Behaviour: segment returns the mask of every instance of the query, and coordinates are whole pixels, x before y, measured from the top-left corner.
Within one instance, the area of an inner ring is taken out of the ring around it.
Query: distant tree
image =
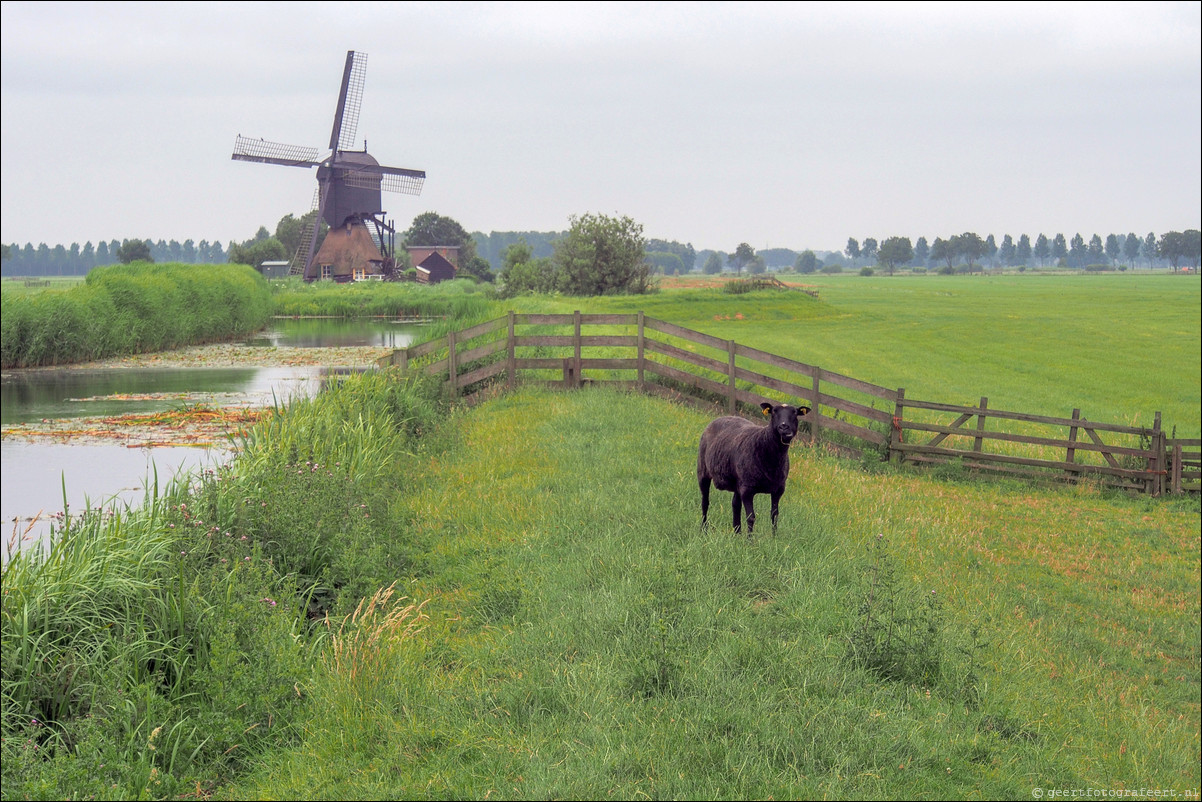
[[[1076,233],[1070,242],[1069,257],[1069,262],[1070,266],[1081,267],[1086,264],[1088,251],[1087,250],[1084,239],[1080,233]]]
[[[675,253],[660,251],[648,251],[646,257],[648,261],[658,273],[665,275],[684,274],[686,270],[684,263],[681,257]]]
[[[879,264],[888,270],[889,275],[893,275],[895,268],[911,261],[914,255],[913,247],[909,238],[895,236],[886,239],[881,243],[876,253],[876,258]]]
[[[1184,257],[1191,262],[1196,271],[1202,258],[1202,233],[1197,229],[1190,229],[1183,232],[1184,240]]]
[[[1105,254],[1110,261],[1112,265],[1116,265],[1120,256],[1122,255],[1122,247],[1118,235],[1112,234],[1108,235],[1105,241],[1104,250]]]
[[[747,242],[743,242],[738,245],[733,254],[728,257],[728,262],[735,267],[736,274],[740,274],[743,268],[752,262],[755,257],[755,250]]]
[[[1063,234],[1057,233],[1052,241],[1051,250],[1051,256],[1057,260],[1066,260],[1068,255],[1068,246],[1066,238]]]
[[[949,271],[953,268],[957,253],[953,242],[937,237],[931,247],[930,255],[932,260],[943,261]]]
[[[1141,239],[1133,232],[1127,234],[1123,242],[1123,256],[1127,259],[1130,266],[1134,269],[1140,252]]]
[[[1042,233],[1038,235],[1033,251],[1033,255],[1039,260],[1041,268],[1045,264],[1046,260],[1051,256],[1051,245],[1047,237]]]
[[[747,265],[748,273],[758,275],[765,273],[767,269],[767,264],[763,255],[759,253],[755,254]]]
[[[878,240],[869,237],[864,239],[861,249],[861,257],[875,262],[879,248]]]
[[[980,259],[986,252],[985,242],[975,233],[971,232],[967,232],[954,239],[956,252],[967,260],[970,272],[976,260]]]
[[[1001,244],[998,248],[998,256],[1004,266],[1013,266],[1016,262],[1016,248],[1013,239],[1010,234],[1005,234]]]
[[[149,242],[138,239],[127,239],[120,244],[116,254],[119,261],[124,264],[129,264],[135,262],[153,262]]]
[[[1018,264],[1026,265],[1030,261],[1032,254],[1032,247],[1029,235],[1024,234],[1020,236],[1017,246],[1015,256]]]
[[[1185,232],[1170,231],[1162,234],[1157,246],[1158,255],[1169,262],[1174,272],[1178,270],[1182,261],[1192,262],[1196,267],[1199,259],[1198,252],[1202,246],[1199,242],[1199,233],[1196,229]]]
[[[231,244],[228,257],[229,262],[233,264],[246,264],[258,269],[267,261],[282,261],[287,259],[288,255],[282,242],[270,236],[264,239],[255,238],[240,244]]]
[[[96,251],[95,247],[89,239],[85,244],[81,252],[81,258],[84,268],[85,273],[97,264],[96,257]]]
[[[1088,264],[1102,264],[1106,256],[1103,242],[1099,234],[1094,234],[1086,247],[1086,256]]]
[[[925,236],[919,237],[914,246],[914,264],[925,267],[930,257],[930,247]]]
[[[109,246],[107,242],[101,241],[96,248],[95,264],[99,266],[111,264],[111,258],[109,251]]]
[[[721,273],[723,265],[723,258],[716,252],[711,252],[707,258],[703,266],[703,272],[708,275],[712,275]]]
[[[860,257],[861,253],[859,242],[854,238],[849,238],[844,252],[851,261],[851,266],[854,267],[856,260]]]
[[[558,274],[557,279],[560,290],[569,295],[643,294],[650,288],[648,263],[645,258],[645,240],[642,234],[642,226],[628,217],[612,218],[599,214],[588,213],[569,218],[571,225],[566,235],[556,242],[552,262]]]
[[[996,256],[998,252],[998,247],[994,235],[990,234],[986,238],[984,242],[984,249],[982,255],[990,261],[991,266],[996,266]]]
[[[1154,263],[1158,256],[1156,235],[1150,231],[1144,239],[1141,245],[1141,252],[1148,264],[1149,268],[1153,267]]]
[[[818,260],[815,254],[812,250],[804,250],[797,258],[795,265],[797,272],[804,274],[813,274],[818,268]]]

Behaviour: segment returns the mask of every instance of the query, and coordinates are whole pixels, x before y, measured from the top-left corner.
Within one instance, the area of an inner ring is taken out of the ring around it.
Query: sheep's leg
[[[699,484],[701,496],[701,508],[702,516],[701,529],[704,530],[707,525],[707,516],[709,505],[709,495],[711,480],[709,477],[700,477]]]
[[[754,493],[749,493],[742,494],[742,506],[746,512],[746,516],[748,532],[749,539],[753,534],[756,515],[754,509]],[[735,494],[737,499],[739,494]]]
[[[773,534],[775,536],[777,529],[777,522],[779,511],[778,505],[783,493],[783,491],[779,493],[771,493],[771,519]]]
[[[732,494],[733,528],[736,533],[741,532],[741,502],[740,495],[737,490]]]

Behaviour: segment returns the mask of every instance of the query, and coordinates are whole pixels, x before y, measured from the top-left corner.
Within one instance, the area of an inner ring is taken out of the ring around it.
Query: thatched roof
[[[314,263],[319,266],[331,265],[334,278],[352,278],[357,267],[369,274],[377,274],[382,272],[383,257],[373,240],[366,226],[361,222],[349,222],[345,226],[330,229],[317,254]]]

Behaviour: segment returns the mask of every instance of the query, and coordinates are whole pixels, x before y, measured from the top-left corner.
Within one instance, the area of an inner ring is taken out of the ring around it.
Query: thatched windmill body
[[[381,191],[418,195],[425,178],[425,171],[380,165],[366,150],[353,150],[364,86],[367,54],[348,50],[327,155],[319,159],[320,149],[289,145],[237,135],[232,159],[304,168],[316,167],[318,186],[312,207],[318,212],[304,232],[290,271],[309,280],[322,277],[320,267],[326,267],[331,278],[345,279],[392,270],[396,230],[385,220]],[[322,220],[330,229],[320,252],[316,246]]]

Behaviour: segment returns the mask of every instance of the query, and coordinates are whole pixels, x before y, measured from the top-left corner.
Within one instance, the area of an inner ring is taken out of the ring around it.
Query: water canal
[[[71,512],[86,506],[137,505],[156,480],[162,486],[180,473],[217,465],[230,457],[224,441],[219,437],[188,446],[158,442],[132,430],[128,436],[88,436],[89,423],[105,418],[162,412],[197,405],[217,407],[264,407],[318,391],[330,373],[365,368],[374,356],[410,344],[419,333],[421,325],[384,320],[281,319],[241,343],[189,350],[184,360],[170,353],[118,361],[117,365],[65,367],[4,372],[0,379],[0,422],[5,428],[0,444],[0,520],[5,523],[3,558],[15,532],[14,547],[44,541],[56,514],[63,512],[64,496]]]

